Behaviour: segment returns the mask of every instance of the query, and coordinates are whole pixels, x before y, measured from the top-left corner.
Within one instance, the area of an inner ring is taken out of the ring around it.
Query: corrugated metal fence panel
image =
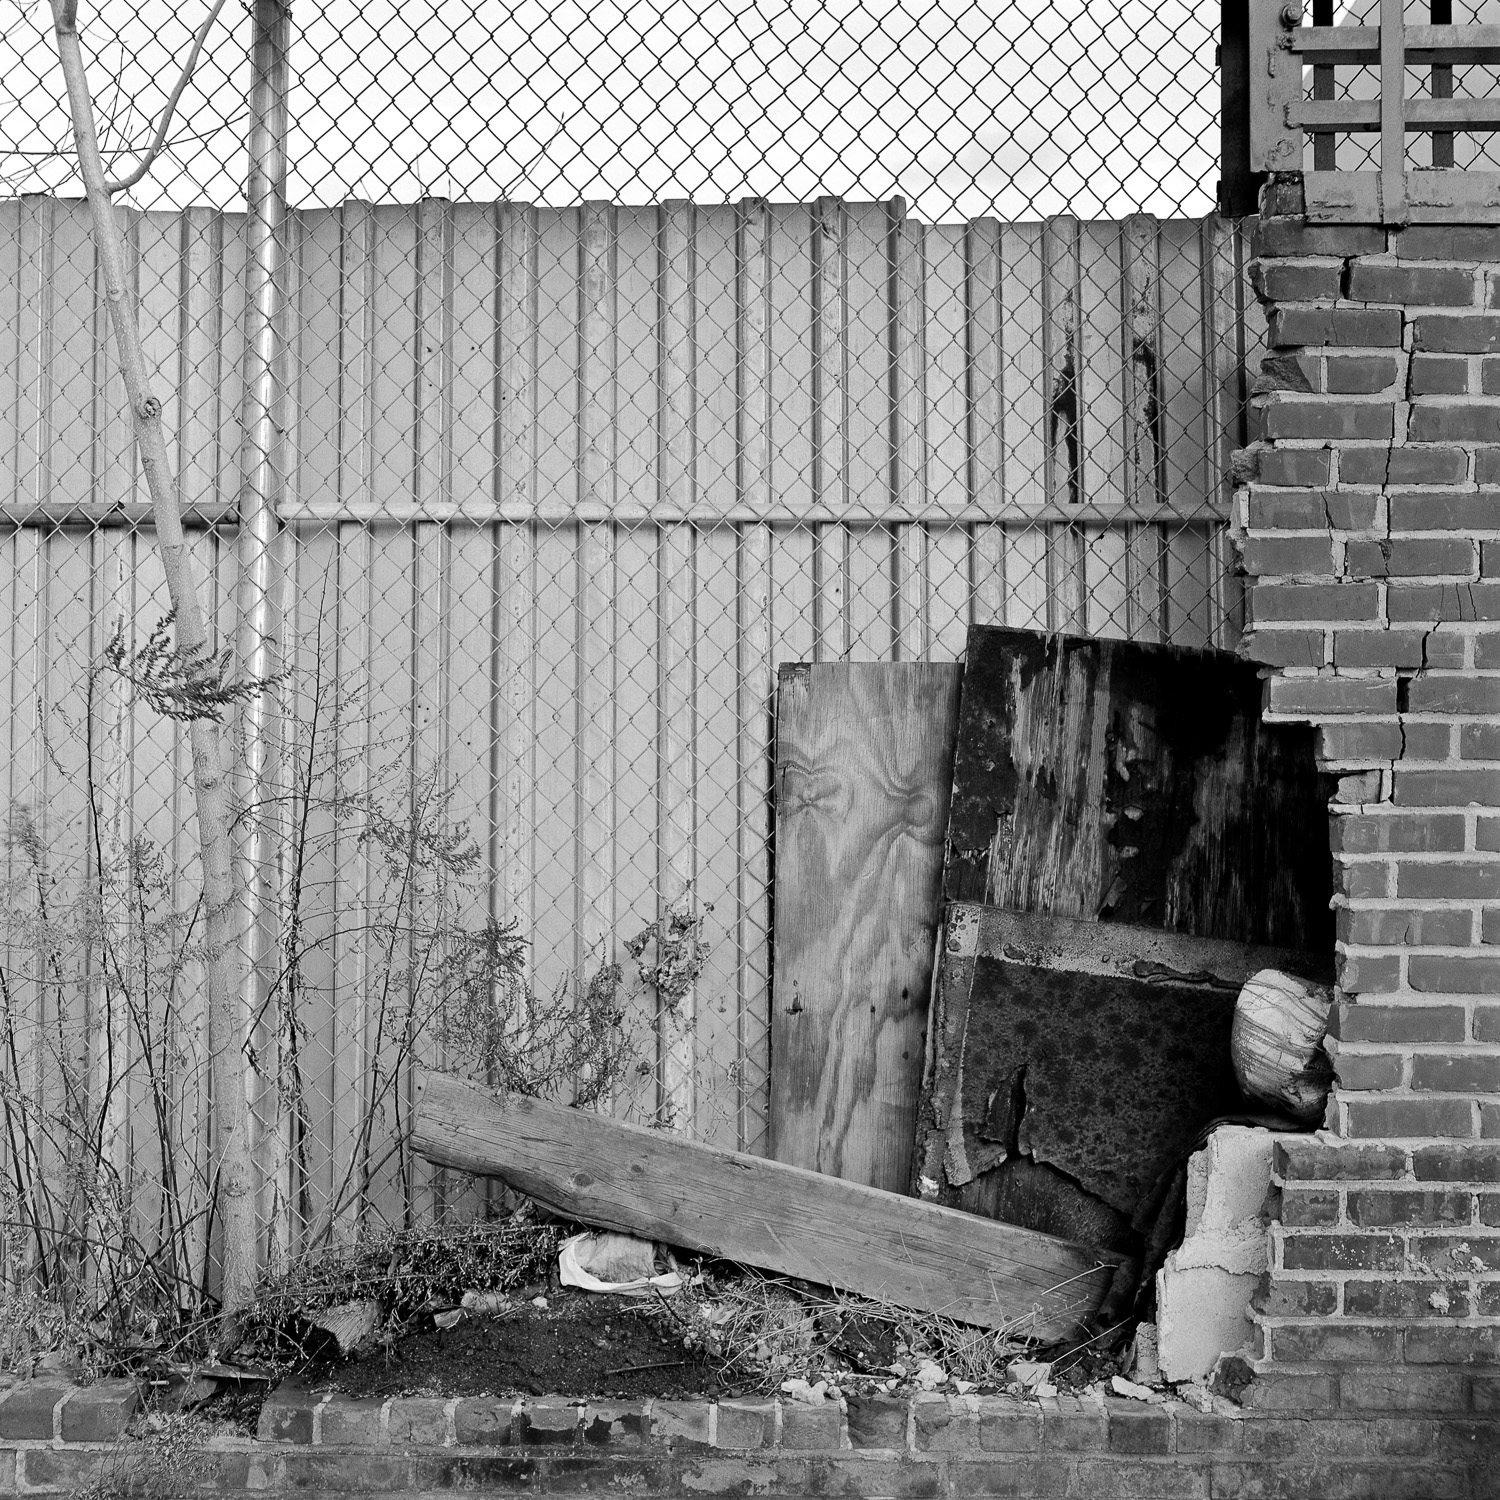
[[[657,1019],[656,1100],[707,1139],[757,1150],[765,1130],[771,696],[776,662],[813,659],[957,658],[971,620],[1232,645],[1239,608],[1222,529],[1226,452],[1243,440],[1243,365],[1256,351],[1245,317],[1243,225],[1159,222],[920,225],[891,204],[648,206],[354,204],[293,214],[283,500],[287,646],[307,719],[315,693],[339,695],[331,742],[357,780],[385,756],[446,766],[491,869],[488,909],[521,922],[540,988],[597,965],[688,888],[714,907],[712,956],[688,1003],[696,1043]],[[0,451],[7,455],[0,519],[9,690],[7,799],[40,815],[76,890],[91,868],[74,764],[56,747],[81,720],[81,686],[117,616],[145,632],[164,609],[148,534],[128,527],[144,510],[80,204],[28,199],[0,204]],[[379,898],[374,856],[319,809],[328,841],[301,877],[328,894],[304,967],[303,1119],[293,1145],[263,1099],[265,1149],[279,1193],[316,1213],[352,1172],[368,1120],[378,964],[367,922]],[[205,518],[232,517],[237,479],[243,252],[236,219],[199,210],[131,219],[145,323],[189,504]],[[192,878],[182,742],[138,708],[118,733],[129,788],[120,825],[153,837]],[[233,527],[195,532],[227,629],[233,590]],[[411,1186],[370,1165],[382,1212],[398,1212]],[[199,1060],[184,1070],[183,1111],[194,1118]]]

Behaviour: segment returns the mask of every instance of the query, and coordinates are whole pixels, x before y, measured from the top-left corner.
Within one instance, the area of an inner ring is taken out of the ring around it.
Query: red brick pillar
[[[1280,1223],[1273,1228],[1273,1266],[1256,1301],[1267,1401],[1324,1408],[1500,1411],[1500,227],[1308,225],[1300,215],[1300,184],[1293,178],[1267,187],[1253,273],[1266,310],[1272,351],[1254,388],[1261,439],[1237,456],[1235,521],[1249,578],[1247,653],[1268,666],[1267,717],[1317,725],[1321,758],[1341,779],[1331,818],[1337,924],[1336,1086],[1323,1132],[1280,1154]]]

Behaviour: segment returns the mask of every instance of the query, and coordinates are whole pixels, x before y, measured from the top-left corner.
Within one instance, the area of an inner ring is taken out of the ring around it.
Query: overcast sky
[[[1211,210],[1217,169],[1216,0],[980,0],[700,0],[692,5],[663,0],[334,0],[317,7],[295,0],[290,199],[295,204],[444,197],[566,205],[588,198],[640,203],[676,196],[716,203],[752,194],[785,201],[831,193],[862,200],[900,194],[929,222],[990,214],[1016,219],[1061,212],[1116,218],[1133,211],[1198,216]],[[249,22],[241,0],[229,0],[173,123],[171,156],[131,196],[141,207],[240,203]],[[118,152],[146,139],[208,0],[105,2],[92,10],[85,0],[79,14],[107,147]],[[72,191],[68,133],[46,4],[0,0],[13,13],[0,38],[0,71],[10,95],[0,127],[0,191]]]

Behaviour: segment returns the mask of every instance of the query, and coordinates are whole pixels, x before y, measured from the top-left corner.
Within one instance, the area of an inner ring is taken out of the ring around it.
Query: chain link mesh
[[[1008,0],[543,4],[431,0],[294,7],[288,27],[284,142],[274,105],[257,122],[287,163],[268,200],[246,199],[256,124],[251,41],[277,14],[265,1],[219,15],[149,173],[122,195],[144,328],[212,612],[227,643],[259,618],[287,683],[234,728],[256,776],[243,776],[254,1095],[268,1253],[371,1218],[395,1220],[475,1201],[398,1149],[413,1059],[487,1044],[603,1069],[587,1026],[540,1040],[561,995],[577,1016],[609,986],[633,1039],[618,1107],[754,1152],[766,1134],[774,667],[796,660],[958,658],[973,620],[1231,647],[1240,610],[1224,532],[1226,454],[1245,440],[1245,376],[1261,327],[1246,311],[1244,226],[1217,221],[1217,4]],[[206,1255],[206,1221],[166,1215],[164,1133],[206,1192],[203,1018],[193,976],[195,858],[184,740],[97,666],[116,623],[135,647],[166,612],[146,498],[115,371],[46,9],[13,8],[0,48],[9,93],[0,148],[0,417],[7,454],[0,517],[9,718],[10,1069],[17,1098],[63,1097],[75,1075],[104,1086],[118,1213],[149,1259],[167,1243],[183,1276]],[[108,0],[79,18],[106,154],[118,175],[139,160],[205,11]],[[142,979],[99,987],[100,952],[131,958]],[[279,226],[267,260],[251,231],[270,212]],[[9,1191],[38,1194],[23,1150]],[[510,922],[525,951],[516,965],[496,937]]]

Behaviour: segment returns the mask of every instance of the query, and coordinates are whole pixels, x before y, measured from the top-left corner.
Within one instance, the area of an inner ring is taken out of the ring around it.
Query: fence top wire
[[[706,0],[335,0],[292,7],[288,199],[293,204],[501,198],[556,207],[603,199],[622,202],[905,197],[917,218],[1123,217],[1132,212],[1196,217],[1212,210],[1218,156],[1216,45],[1220,5],[1199,0]],[[244,4],[224,7],[177,109],[162,160],[127,200],[142,208],[243,207],[250,17]],[[107,151],[120,175],[151,135],[210,0],[180,9],[155,0],[108,0],[79,14]],[[4,0],[13,13],[0,39],[0,69],[9,95],[0,128],[0,193],[75,192],[69,131],[47,5]]]

